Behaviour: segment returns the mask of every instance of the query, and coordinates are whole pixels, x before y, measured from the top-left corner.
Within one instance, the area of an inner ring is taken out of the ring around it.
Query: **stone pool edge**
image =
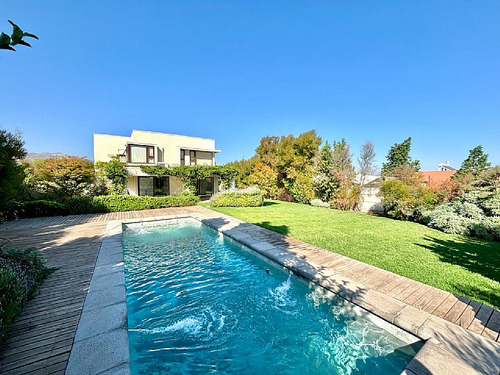
[[[279,247],[253,237],[252,231],[262,230],[262,228],[226,215],[207,210],[209,215],[200,212],[135,219],[116,220],[108,222],[101,246],[68,364],[66,374],[94,373],[99,374],[130,374],[122,235],[123,224],[161,221],[173,219],[191,218],[195,219],[292,271],[302,277],[329,290],[399,328],[416,336],[426,342],[402,373],[406,375],[485,374],[497,374],[500,367],[500,345],[437,317],[415,308],[377,291],[365,287],[326,267],[319,267],[299,256]],[[119,317],[108,315],[114,305]],[[363,296],[355,293],[356,289],[364,288]],[[99,324],[93,327],[96,317]],[[111,299],[107,300],[106,295],[110,295]]]

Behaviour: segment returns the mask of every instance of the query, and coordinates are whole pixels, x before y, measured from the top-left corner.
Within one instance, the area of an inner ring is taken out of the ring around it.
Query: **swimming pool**
[[[209,373],[228,374],[400,374],[421,344],[401,333],[397,335],[388,332],[378,318],[359,313],[360,309],[322,288],[309,286],[302,280],[277,267],[238,243],[227,239],[210,228],[193,219],[181,219],[150,225],[126,225],[123,231],[131,372],[135,374],[205,374]]]

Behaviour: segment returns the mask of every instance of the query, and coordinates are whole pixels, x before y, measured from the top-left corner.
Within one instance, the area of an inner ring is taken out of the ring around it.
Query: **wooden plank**
[[[476,333],[481,334],[482,334],[487,323],[494,311],[495,310],[491,307],[483,304],[480,308],[473,320],[469,326],[468,329]]]
[[[457,297],[452,294],[449,294],[442,302],[441,304],[440,304],[431,312],[432,314],[442,318],[446,315],[457,301]]]
[[[500,330],[500,311],[498,310],[494,310],[487,323],[483,332],[483,336],[495,341],[498,339]]]
[[[470,301],[466,298],[461,296],[458,296],[456,302],[448,312],[447,312],[443,318],[453,323],[456,323],[460,317],[467,307]]]
[[[469,303],[462,314],[455,323],[465,328],[469,327],[472,322],[474,319],[477,313],[480,309],[482,305],[481,303],[474,301],[469,301]]]

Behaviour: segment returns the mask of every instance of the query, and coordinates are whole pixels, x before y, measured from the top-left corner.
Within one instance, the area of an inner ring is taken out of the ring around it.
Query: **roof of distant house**
[[[427,186],[435,185],[441,185],[445,182],[449,180],[457,171],[455,170],[445,170],[443,171],[419,171],[419,172],[422,176],[422,181],[426,183]]]

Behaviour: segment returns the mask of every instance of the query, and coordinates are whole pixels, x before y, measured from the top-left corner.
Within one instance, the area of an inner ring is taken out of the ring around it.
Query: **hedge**
[[[26,301],[34,296],[40,284],[52,271],[52,269],[45,267],[39,254],[33,249],[15,249],[6,247],[0,243],[0,339],[4,334],[8,326],[22,311],[22,307]]]
[[[216,207],[255,207],[262,206],[264,201],[262,192],[260,189],[252,188],[240,190],[233,190],[225,191],[218,193],[211,198],[210,202],[211,206]]]
[[[47,216],[55,216],[73,214],[82,214],[97,213],[116,212],[173,207],[195,206],[199,201],[199,197],[192,195],[170,196],[153,197],[148,196],[108,195],[106,196],[83,196],[68,198],[61,203],[44,200],[25,202],[9,208],[6,212],[3,212],[1,216],[5,219],[12,219]]]
[[[76,197],[65,200],[64,204],[70,214],[80,214],[110,212],[119,212],[161,208],[172,207],[180,207],[196,205],[200,200],[198,196],[190,195],[154,197],[150,196],[109,195],[107,196],[98,196],[94,197],[86,196]]]

